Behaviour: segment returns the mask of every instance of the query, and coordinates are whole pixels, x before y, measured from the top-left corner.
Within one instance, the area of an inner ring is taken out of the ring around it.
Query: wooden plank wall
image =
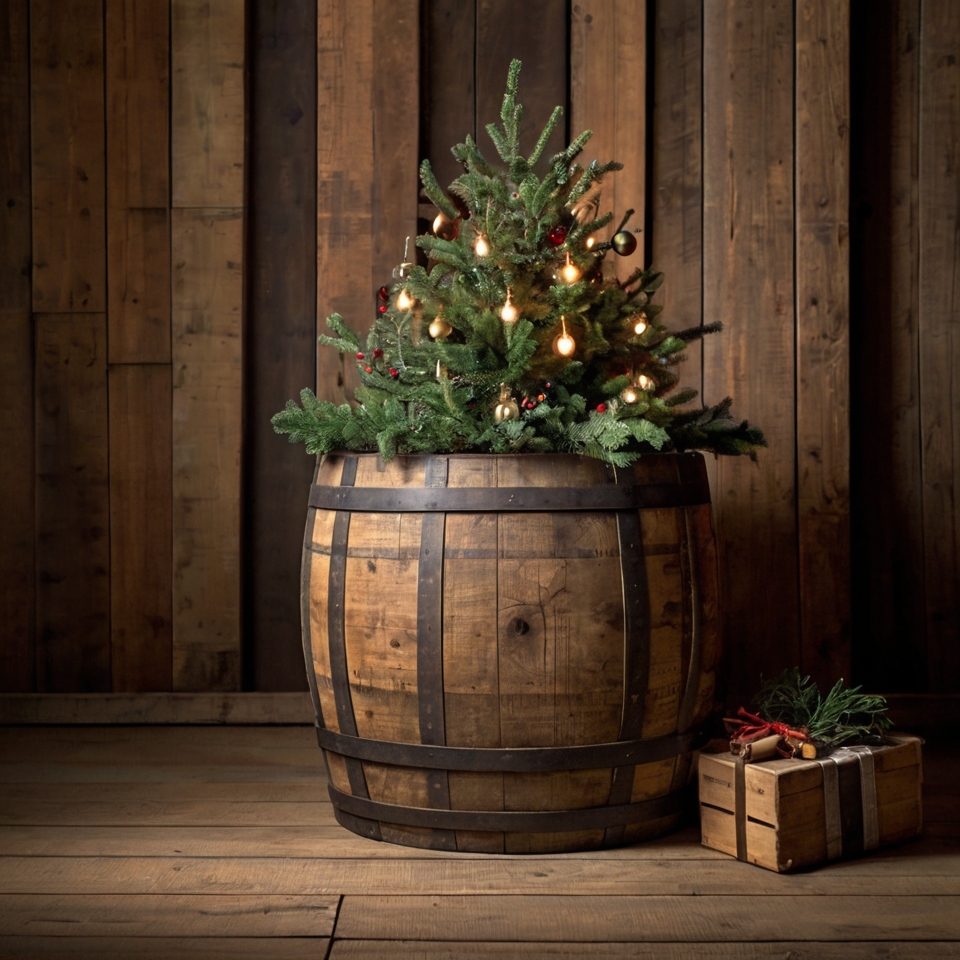
[[[957,158],[960,117],[957,9],[949,0],[892,0],[869,10],[854,3],[852,26],[851,322],[852,482],[854,653],[857,674],[865,683],[908,691],[955,692],[960,688],[960,610],[958,450],[956,379],[960,373],[956,331],[960,314],[955,283],[960,264],[956,228],[960,198],[960,173]]]
[[[430,207],[418,195],[416,163],[429,155],[444,182],[457,175],[448,147],[495,119],[510,58],[524,59],[521,90],[531,131],[560,103],[571,117],[556,143],[585,126],[596,130],[589,153],[627,163],[603,198],[617,212],[633,206],[646,240],[624,269],[645,257],[667,276],[660,297],[673,327],[723,319],[726,332],[690,349],[684,377],[712,402],[732,393],[736,412],[763,427],[771,443],[759,461],[711,461],[721,553],[731,701],[749,696],[763,674],[797,663],[823,681],[851,673],[874,689],[959,690],[957,433],[953,379],[960,368],[956,335],[958,66],[954,49],[960,30],[952,0],[896,0],[869,7],[843,0],[530,0],[302,0],[246,6],[242,0],[10,0],[0,19],[0,174],[3,190],[0,272],[2,438],[11,454],[0,463],[0,689],[12,691],[274,690],[302,688],[296,576],[309,458],[269,432],[268,416],[303,385],[332,400],[352,395],[353,366],[314,346],[319,321],[335,309],[361,328],[373,317],[373,298]]]
[[[3,592],[0,613],[0,690],[62,692],[240,689],[239,473],[245,102],[245,25],[243,0],[202,3],[185,0],[15,0],[0,17],[3,214],[0,309],[3,343],[3,465],[0,469]]]

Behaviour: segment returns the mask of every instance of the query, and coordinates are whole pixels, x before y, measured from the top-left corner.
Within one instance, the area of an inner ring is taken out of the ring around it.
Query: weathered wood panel
[[[960,6],[947,0],[923,0],[920,43],[919,274],[919,374],[921,393],[922,476],[928,689],[938,692],[960,688],[960,441],[960,282]]]
[[[36,456],[37,684],[41,691],[105,691],[110,689],[108,444],[105,317],[99,314],[37,315],[36,320]]]
[[[474,58],[476,30],[476,0],[425,0],[423,7],[423,26],[421,60],[421,150],[424,157],[429,158],[439,183],[445,187],[464,171],[451,152],[451,147],[463,141],[468,133],[476,139],[476,96]]]
[[[665,281],[656,298],[664,306],[663,320],[673,329],[688,329],[715,318],[703,316],[702,285],[703,252],[702,217],[702,0],[662,0],[656,4],[652,43],[654,59],[653,112],[649,120],[652,141],[651,200],[651,266],[665,273]],[[686,349],[686,361],[678,371],[683,387],[702,388],[702,345],[695,341]]]
[[[920,0],[898,0],[869,8],[852,4],[851,46],[852,108],[851,170],[853,210],[851,257],[851,495],[853,552],[851,569],[854,599],[854,669],[859,682],[891,692],[925,689],[927,678],[925,640],[919,626],[925,622],[920,418],[918,177]]]
[[[704,312],[726,322],[724,334],[704,344],[704,393],[711,402],[728,395],[735,397],[737,416],[761,425],[771,446],[761,453],[759,467],[746,458],[724,458],[717,463],[714,497],[720,546],[722,608],[726,636],[730,639],[727,662],[731,698],[752,696],[760,680],[800,661],[795,486],[793,96],[793,3],[773,0],[758,6],[742,0],[719,0],[704,6]]]
[[[173,619],[173,681],[175,690],[234,690],[240,685],[240,494],[243,231],[243,211],[215,210],[175,210],[173,214]]]
[[[635,209],[626,229],[644,228],[646,212],[647,120],[646,98],[647,44],[647,0],[578,0],[572,7],[571,30],[571,135],[575,136],[585,129],[592,129],[594,134],[583,155],[585,163],[594,158],[604,162],[614,159],[624,164],[624,170],[608,176],[603,188],[599,212],[613,211],[613,221],[603,232],[603,239],[609,239],[628,209]],[[637,266],[646,265],[645,236],[640,236],[636,253],[624,258],[611,251],[607,257],[607,273],[625,279]]]
[[[171,142],[172,198],[174,207],[241,207],[244,202],[244,169],[245,103],[244,80],[245,48],[245,0],[171,0]]]
[[[103,312],[106,303],[105,268],[104,97],[103,0],[39,0],[30,4],[31,157],[33,201],[33,306],[38,313]]]
[[[521,146],[525,153],[531,152],[543,127],[556,105],[568,108],[568,67],[566,61],[569,32],[567,5],[546,0],[527,0],[522,5],[506,0],[477,0],[476,43],[475,57],[477,141],[482,151],[496,158],[496,152],[486,132],[486,125],[499,122],[509,65],[512,59],[520,59],[523,63],[519,81],[519,99],[525,108],[520,130]],[[566,146],[567,125],[562,121],[550,139],[537,169],[543,171],[551,155]]]
[[[317,111],[317,312],[319,332],[328,332],[322,318],[338,311],[356,329],[368,329],[374,311],[371,278],[373,239],[372,183],[374,170],[373,115],[373,40],[374,0],[337,1],[318,5],[317,42],[318,96]],[[341,403],[351,399],[357,382],[353,364],[345,363],[333,349],[317,350],[317,397]]]
[[[172,676],[172,509],[171,374],[169,365],[124,364],[111,366],[109,377],[110,417],[110,455],[109,459],[111,567],[110,578],[112,689],[116,692],[171,689]]]
[[[796,208],[797,436],[797,477],[801,635],[799,660],[803,671],[828,688],[840,677],[850,678],[851,615],[850,611],[849,440],[849,23],[850,13],[848,0],[801,0],[796,6]]]
[[[252,685],[257,691],[306,689],[300,637],[298,585],[302,535],[313,462],[300,447],[285,443],[272,429],[269,418],[305,387],[314,386],[316,327],[316,0],[261,3],[252,9],[249,220],[247,250],[250,265],[247,285],[245,403],[248,417],[245,438],[245,633]]]
[[[33,689],[35,652],[34,639],[34,565],[33,346],[30,273],[31,255],[30,123],[28,0],[15,0],[4,5],[0,18],[0,144],[0,237],[0,410],[0,449],[6,452],[0,461],[0,581],[5,585],[0,592],[0,690],[23,692]]]

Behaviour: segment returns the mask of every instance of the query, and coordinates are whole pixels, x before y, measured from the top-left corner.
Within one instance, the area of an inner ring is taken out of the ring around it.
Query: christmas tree
[[[364,343],[337,313],[326,320],[334,335],[319,339],[357,362],[360,382],[355,405],[320,401],[309,389],[272,419],[274,427],[315,454],[338,450],[377,450],[387,460],[399,453],[512,452],[563,452],[590,455],[624,467],[648,451],[697,449],[752,456],[765,442],[760,430],[731,418],[729,398],[713,406],[679,409],[697,396],[695,389],[678,389],[677,367],[687,343],[720,329],[719,322],[670,333],[659,320],[661,308],[651,301],[664,276],[652,270],[636,269],[624,282],[603,274],[606,254],[629,255],[638,246],[635,233],[625,229],[633,210],[626,213],[608,241],[601,239],[614,214],[598,215],[602,177],[623,167],[620,163],[576,162],[592,133],[585,131],[553,158],[542,179],[533,171],[562,113],[557,106],[529,157],[521,155],[519,137],[522,108],[516,99],[520,61],[512,61],[501,114],[502,125],[486,127],[503,165],[490,164],[471,137],[452,149],[465,170],[444,192],[426,159],[419,170],[425,193],[439,210],[432,231],[416,240],[428,259],[426,267],[405,261],[394,272],[395,284],[380,288],[377,317]]]

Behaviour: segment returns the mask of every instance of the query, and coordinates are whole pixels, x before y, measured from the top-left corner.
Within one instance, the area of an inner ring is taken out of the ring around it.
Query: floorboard
[[[795,875],[775,875],[701,847],[695,825],[650,843],[614,850],[530,857],[432,852],[361,839],[340,827],[333,818],[312,729],[300,727],[49,727],[0,727],[0,960],[35,957],[244,958],[358,960],[377,957],[453,960],[465,957],[570,958],[582,956],[714,960],[840,960],[960,957],[960,750],[938,744],[924,746],[925,836],[861,857]]]

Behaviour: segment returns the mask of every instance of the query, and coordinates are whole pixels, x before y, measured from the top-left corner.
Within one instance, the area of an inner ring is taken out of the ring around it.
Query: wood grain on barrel
[[[351,707],[360,739],[480,748],[541,748],[608,743],[623,739],[626,713],[637,713],[639,736],[653,738],[676,733],[682,706],[686,715],[683,729],[712,702],[713,677],[704,685],[698,675],[701,666],[712,668],[716,657],[716,583],[691,586],[692,580],[715,577],[709,507],[642,509],[635,537],[639,568],[628,589],[643,589],[642,622],[625,640],[622,534],[615,511],[454,513],[350,513],[349,534],[344,548],[343,637]],[[401,807],[488,811],[564,811],[640,802],[670,794],[685,785],[689,769],[689,754],[633,766],[539,772],[480,772],[436,770],[363,760],[362,765],[370,800]],[[612,483],[673,484],[686,477],[686,463],[671,457],[645,458],[631,475],[585,457],[451,456],[444,459],[448,488],[591,488]],[[360,833],[378,829],[383,839],[432,848],[514,853],[593,848],[658,835],[676,823],[676,814],[620,828],[523,833],[405,826],[354,817],[344,824]],[[336,511],[317,510],[313,523],[309,574],[311,647],[321,708],[331,730],[336,728],[336,683],[332,684],[327,590]],[[376,489],[437,485],[431,457],[399,457],[387,465],[374,455],[359,455],[354,486]],[[422,605],[434,603],[422,577],[437,578],[437,556],[421,558],[422,551],[435,548],[430,521],[442,532],[442,576],[440,600],[442,672],[429,681],[418,637],[430,624]],[[642,689],[625,688],[626,652],[642,639]],[[326,753],[335,788],[356,795],[347,772],[357,761]],[[318,473],[319,485],[341,485],[338,455],[326,458]],[[443,714],[433,734],[422,727],[440,703]],[[443,798],[435,791],[438,782],[447,784]]]

